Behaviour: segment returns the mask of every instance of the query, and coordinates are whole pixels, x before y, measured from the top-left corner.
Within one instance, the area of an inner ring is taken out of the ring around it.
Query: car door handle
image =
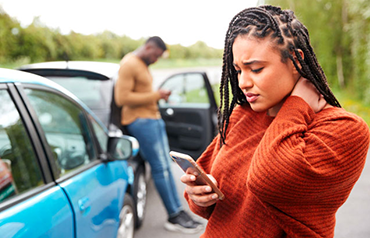
[[[90,202],[89,198],[85,197],[86,198],[83,198],[79,200],[78,201],[78,205],[81,212],[82,212],[86,210],[90,207]]]
[[[169,116],[173,116],[174,114],[174,110],[171,108],[167,108],[166,110],[166,114]]]

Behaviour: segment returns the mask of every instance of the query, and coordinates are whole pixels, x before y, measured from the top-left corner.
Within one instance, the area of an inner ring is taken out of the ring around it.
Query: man
[[[148,67],[151,64],[155,63],[162,55],[167,48],[161,37],[154,36],[149,38],[144,45],[135,51],[126,55],[120,62],[119,76],[115,88],[115,101],[118,106],[122,106],[122,111],[121,124],[127,129],[128,133],[135,137],[139,141],[140,147],[140,152],[143,158],[148,161],[151,167],[152,175],[155,185],[168,214],[168,219],[164,226],[167,230],[176,231],[180,231],[186,233],[195,233],[202,229],[202,225],[198,222],[194,221],[187,213],[183,211],[177,192],[171,169],[171,159],[169,156],[169,147],[164,122],[161,118],[157,104],[158,100],[162,99],[167,100],[171,92],[163,90],[153,91],[152,86],[153,79]]]

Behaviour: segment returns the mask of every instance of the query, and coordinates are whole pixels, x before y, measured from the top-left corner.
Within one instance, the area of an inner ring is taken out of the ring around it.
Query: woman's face
[[[240,35],[235,40],[232,48],[234,61],[233,63],[238,75],[239,86],[245,95],[247,100],[254,111],[259,112],[267,111],[270,116],[276,116],[286,98],[291,92],[300,76],[296,70],[292,62],[288,59],[286,63],[281,62],[281,54],[271,45],[273,44],[269,38],[265,39],[258,39]]]

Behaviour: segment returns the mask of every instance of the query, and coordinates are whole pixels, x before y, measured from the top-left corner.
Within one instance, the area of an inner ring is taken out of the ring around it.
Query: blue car
[[[60,61],[58,62],[47,62],[25,65],[19,68],[19,70],[31,73],[45,77],[60,85],[72,93],[86,105],[100,120],[105,126],[111,130],[120,130],[120,109],[113,104],[113,90],[118,74],[119,64],[102,62],[82,61]],[[139,228],[142,224],[145,217],[147,194],[147,184],[150,178],[150,168],[149,164],[145,162],[139,154],[128,159],[128,164],[132,167],[134,174],[134,181],[132,186],[131,195],[134,201],[135,206],[134,212],[135,228]]]
[[[132,137],[124,135],[118,131],[109,132],[106,127],[85,104],[68,91],[57,84],[45,78],[32,74],[14,70],[0,69],[0,232],[1,238],[16,237],[116,237],[134,237],[134,202],[131,196],[134,177],[132,168],[126,162],[139,151],[137,140]]]
[[[161,100],[158,104],[161,115],[166,124],[166,129],[169,141],[170,149],[191,155],[195,160],[203,152],[217,133],[217,106],[211,85],[205,72],[184,72],[173,74],[160,83],[160,88],[172,91],[168,102]],[[18,70],[38,75],[49,79],[65,88],[86,104],[108,129],[122,129],[123,133],[129,135],[121,125],[121,112],[114,102],[114,88],[118,75],[120,65],[116,63],[85,61],[57,61],[53,62],[42,62],[20,66]],[[128,164],[133,168],[134,178],[131,193],[135,205],[134,212],[135,228],[139,228],[142,224],[146,214],[147,184],[150,178],[150,166],[139,154],[128,160]]]

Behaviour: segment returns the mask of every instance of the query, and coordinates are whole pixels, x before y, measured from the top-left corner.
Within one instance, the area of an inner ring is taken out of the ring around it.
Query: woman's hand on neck
[[[325,99],[323,95],[319,93],[315,86],[308,80],[305,78],[301,77],[296,84],[291,94],[293,96],[297,96],[302,98],[314,111],[316,113],[320,112],[322,109],[330,107],[330,106]]]

